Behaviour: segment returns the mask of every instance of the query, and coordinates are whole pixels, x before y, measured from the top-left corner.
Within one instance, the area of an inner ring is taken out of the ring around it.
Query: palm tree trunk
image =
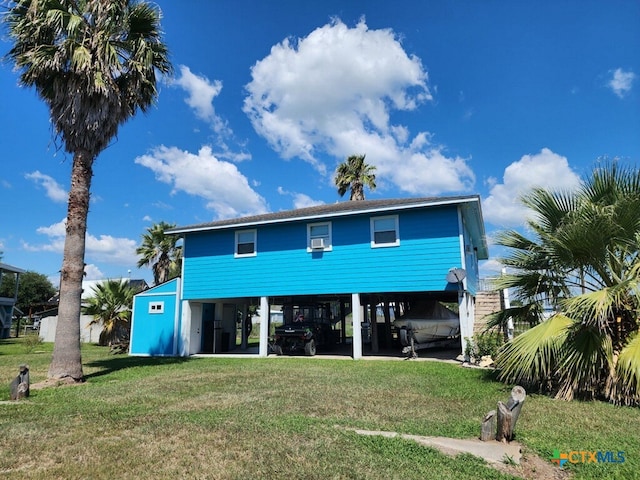
[[[82,284],[84,273],[85,240],[92,174],[92,166],[94,157],[86,151],[80,151],[74,155],[69,196],[63,261],[61,275],[59,308],[53,355],[48,374],[49,378],[71,378],[77,381],[83,381],[83,374],[80,347],[80,323]]]

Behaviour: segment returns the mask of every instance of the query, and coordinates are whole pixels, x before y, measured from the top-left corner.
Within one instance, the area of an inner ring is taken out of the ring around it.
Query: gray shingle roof
[[[235,227],[239,225],[256,225],[266,223],[275,223],[314,218],[342,216],[360,213],[408,208],[414,208],[420,206],[431,206],[472,202],[479,202],[479,198],[476,194],[472,196],[440,197],[431,197],[354,201],[348,201],[309,207],[298,209],[281,211],[251,216],[227,219],[181,227],[177,227],[167,231],[166,233],[183,233],[203,230],[218,229],[226,227]]]

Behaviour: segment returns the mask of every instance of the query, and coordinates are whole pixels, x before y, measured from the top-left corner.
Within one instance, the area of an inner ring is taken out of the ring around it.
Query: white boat
[[[393,322],[395,327],[401,332],[400,338],[404,346],[409,345],[411,338],[415,344],[428,344],[435,341],[455,338],[460,335],[460,323],[458,314],[447,308],[437,301],[426,301],[417,303],[404,315],[399,317]]]

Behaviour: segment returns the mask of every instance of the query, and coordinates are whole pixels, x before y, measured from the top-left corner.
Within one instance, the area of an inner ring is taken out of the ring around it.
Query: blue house
[[[351,201],[175,228],[165,233],[183,236],[183,269],[181,278],[152,288],[135,297],[132,325],[131,355],[189,355],[201,353],[221,353],[236,349],[238,326],[243,324],[257,308],[260,322],[258,356],[266,357],[269,352],[269,320],[271,311],[286,305],[320,303],[331,305],[341,343],[350,348],[348,354],[357,359],[363,357],[363,343],[370,341],[374,352],[390,340],[389,315],[385,314],[386,322],[378,324],[378,312],[406,300],[434,299],[443,302],[458,304],[462,353],[465,346],[465,338],[473,335],[474,301],[478,283],[478,260],[488,259],[488,251],[479,196],[469,196]],[[461,281],[450,281],[452,268],[466,273]],[[246,348],[246,333],[242,333],[241,351],[252,352]]]

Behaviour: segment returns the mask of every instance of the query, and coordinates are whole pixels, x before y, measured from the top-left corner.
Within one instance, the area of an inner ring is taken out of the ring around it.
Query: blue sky
[[[349,154],[366,154],[367,162],[377,167],[377,190],[365,192],[368,199],[480,194],[487,233],[523,225],[527,215],[517,202],[518,196],[531,187],[571,188],[603,158],[637,166],[640,155],[640,1],[532,1],[334,1],[158,0],[175,75],[160,82],[157,105],[121,127],[117,139],[96,159],[87,234],[87,279],[127,277],[153,279],[149,269],[137,269],[135,250],[148,226],[160,221],[184,225],[226,218],[348,200],[337,195],[331,174]],[[32,90],[17,87],[17,74],[5,63],[0,68],[0,149],[2,153],[0,250],[6,263],[45,274],[58,283],[72,157],[54,140],[47,110]],[[487,276],[497,267],[492,259],[480,267]],[[0,48],[3,55],[10,48],[4,31]]]

